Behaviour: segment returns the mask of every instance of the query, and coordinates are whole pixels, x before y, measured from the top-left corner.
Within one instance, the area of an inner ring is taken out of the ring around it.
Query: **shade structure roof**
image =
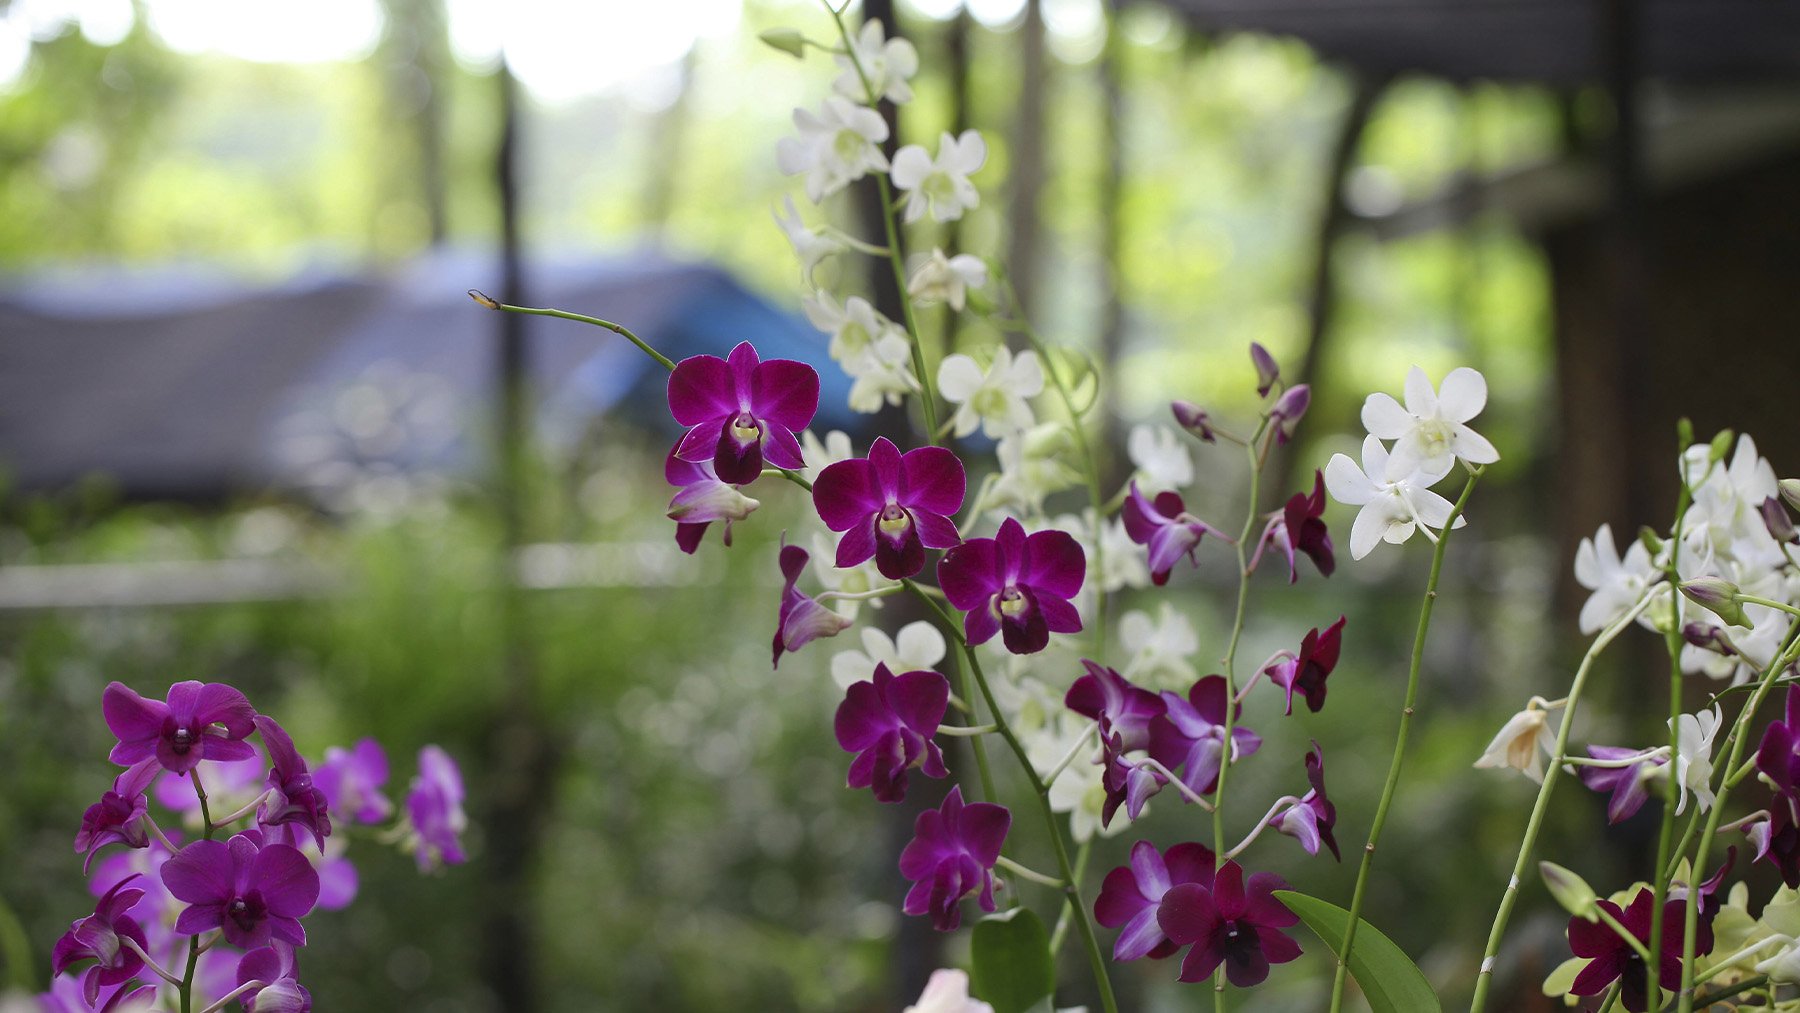
[[[1612,17],[1623,4],[1638,27],[1639,61],[1644,75],[1686,85],[1800,80],[1800,4],[1789,0],[1161,0],[1201,31],[1270,33],[1300,39],[1324,57],[1376,74],[1424,73],[1456,81],[1489,80],[1570,87],[1604,81],[1608,65],[1607,39]]]

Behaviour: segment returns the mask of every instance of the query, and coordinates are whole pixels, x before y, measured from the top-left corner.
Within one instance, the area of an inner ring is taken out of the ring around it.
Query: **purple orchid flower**
[[[990,803],[964,803],[959,786],[953,786],[939,809],[920,812],[915,824],[915,837],[903,850],[898,864],[903,875],[915,882],[904,899],[903,910],[908,915],[930,914],[937,931],[954,931],[960,924],[959,901],[975,893],[982,911],[995,911],[993,869],[1010,826],[1010,814],[1005,807]]]
[[[297,945],[306,945],[305,931],[298,921],[313,909],[319,893],[319,877],[301,851],[286,844],[263,844],[261,832],[252,830],[237,834],[228,841],[200,840],[189,844],[163,864],[162,877],[172,896],[190,903],[176,921],[176,932],[192,936],[219,927],[228,943],[243,949],[256,949],[276,938]]]
[[[60,975],[74,963],[90,959],[96,962],[81,975],[82,997],[91,1006],[96,1004],[102,986],[117,986],[132,979],[144,966],[144,960],[126,941],[134,942],[140,950],[149,946],[142,928],[128,913],[145,895],[144,889],[128,887],[135,875],[115,884],[97,903],[93,914],[76,921],[53,948],[53,975]]]
[[[1600,995],[1617,980],[1621,1005],[1634,1013],[1645,1013],[1650,1007],[1644,959],[1604,921],[1591,922],[1577,915],[1568,922],[1568,938],[1573,955],[1590,961],[1577,975],[1569,991],[1574,996]],[[1680,989],[1685,901],[1666,901],[1662,913],[1664,928],[1658,975],[1662,989]],[[1640,889],[1625,909],[1610,900],[1598,900],[1598,905],[1644,945],[1650,940],[1654,893],[1648,888]]]
[[[1145,497],[1133,480],[1122,510],[1122,518],[1126,532],[1133,542],[1148,546],[1148,563],[1153,583],[1159,586],[1166,585],[1173,566],[1185,555],[1194,566],[1199,565],[1195,553],[1204,535],[1210,533],[1223,539],[1226,535],[1187,512],[1181,496],[1173,491],[1159,493],[1153,501]]]
[[[1252,342],[1250,346],[1250,354],[1258,376],[1258,397],[1265,397],[1280,377],[1279,365],[1270,353],[1260,343]]]
[[[112,762],[128,766],[154,756],[166,770],[184,775],[203,759],[236,760],[255,755],[252,745],[241,741],[254,730],[255,711],[241,692],[225,684],[184,681],[170,687],[166,703],[146,699],[117,681],[110,684],[103,693],[103,711],[107,724],[120,741],[109,754]]]
[[[854,567],[873,557],[880,574],[894,580],[915,576],[925,567],[925,548],[948,549],[962,541],[950,516],[961,509],[966,489],[963,465],[950,450],[933,446],[916,448],[902,455],[887,438],[876,438],[867,458],[835,462],[820,471],[812,491],[815,508],[830,530],[844,533],[836,552],[836,565],[840,568]]]
[[[1286,714],[1291,715],[1295,691],[1301,692],[1309,709],[1316,714],[1323,708],[1326,697],[1326,681],[1335,668],[1341,651],[1341,634],[1347,619],[1341,617],[1322,632],[1315,627],[1304,636],[1298,656],[1288,656],[1267,666],[1263,671],[1273,683],[1284,690],[1286,701]]]
[[[294,947],[276,939],[270,946],[253,950],[243,956],[237,967],[236,978],[238,988],[258,981],[263,984],[241,993],[240,999],[249,1013],[310,1013],[312,1006],[311,994],[297,982],[297,962]]]
[[[161,878],[161,867],[173,853],[160,839],[153,837],[145,848],[115,853],[98,863],[89,879],[89,892],[98,899],[128,880],[134,880],[134,888],[141,888],[145,895],[132,909],[151,940],[151,953],[161,952],[156,948],[164,926],[172,923],[182,904],[169,894]],[[179,842],[179,834],[174,834],[171,842]]]
[[[1322,749],[1315,739],[1312,750],[1306,755],[1305,763],[1310,790],[1286,809],[1270,818],[1268,825],[1279,832],[1296,838],[1309,855],[1316,855],[1322,842],[1329,849],[1335,859],[1341,861],[1341,855],[1333,833],[1336,816],[1335,806],[1328,799],[1324,784]]]
[[[1184,843],[1171,846],[1164,855],[1148,840],[1133,844],[1128,865],[1109,871],[1093,906],[1096,922],[1110,928],[1123,928],[1112,951],[1114,961],[1128,961],[1147,957],[1160,960],[1178,951],[1178,945],[1167,937],[1158,921],[1160,905],[1173,886],[1189,883],[1207,887],[1213,886],[1215,857],[1212,851],[1200,843]]]
[[[1077,678],[1065,696],[1065,705],[1072,711],[1099,722],[1103,738],[1118,734],[1122,751],[1145,749],[1149,744],[1151,720],[1165,712],[1165,704],[1157,694],[1134,685],[1114,670],[1087,659],[1082,660],[1086,673]]]
[[[1168,939],[1178,946],[1194,944],[1181,965],[1180,982],[1205,982],[1223,963],[1227,980],[1239,988],[1255,986],[1268,976],[1270,965],[1292,961],[1302,954],[1301,946],[1279,929],[1296,924],[1299,918],[1273,896],[1273,891],[1289,889],[1287,884],[1275,874],[1260,872],[1251,876],[1246,886],[1240,865],[1230,860],[1219,867],[1211,885],[1190,883],[1173,886],[1162,898],[1157,922]]]
[[[833,636],[852,625],[852,621],[797,589],[797,582],[810,559],[810,553],[797,546],[785,545],[785,535],[778,557],[785,582],[778,615],[778,625],[772,643],[772,665],[777,668],[784,652],[795,652],[814,639]]]
[[[1648,797],[1646,782],[1652,771],[1666,763],[1666,758],[1647,756],[1644,751],[1621,747],[1591,745],[1586,748],[1590,756],[1598,760],[1615,761],[1644,756],[1642,761],[1618,767],[1581,766],[1578,772],[1581,781],[1592,790],[1611,793],[1607,811],[1609,824],[1615,824],[1631,817],[1642,807]]]
[[[951,605],[965,612],[965,637],[971,646],[985,643],[999,632],[1007,649],[1015,654],[1030,654],[1048,645],[1049,632],[1073,633],[1082,631],[1080,615],[1070,600],[1078,594],[1086,575],[1085,554],[1072,536],[1060,530],[1040,531],[1027,536],[1017,519],[1007,518],[1001,525],[996,538],[969,539],[947,553],[938,566],[939,583]]]
[[[808,427],[818,407],[819,379],[813,367],[790,359],[762,362],[748,341],[734,347],[727,360],[707,354],[686,358],[675,366],[668,383],[668,403],[676,422],[690,429],[678,446],[675,456],[692,463],[711,461],[719,481],[735,485],[749,484],[760,475],[765,457],[776,467],[795,471],[805,466],[796,433]]]
[[[1789,689],[1785,703],[1784,719],[1771,721],[1766,728],[1759,747],[1756,759],[1757,769],[1771,781],[1780,795],[1791,802],[1800,802],[1800,685]]]
[[[50,991],[39,996],[44,1013],[145,1013],[152,1009],[157,991],[155,985],[137,985],[134,981],[111,987],[104,987],[92,998],[88,997],[80,980],[73,977],[58,977],[53,980]]]
[[[433,744],[421,749],[418,759],[418,773],[411,785],[406,800],[407,818],[411,828],[411,844],[421,871],[427,871],[441,864],[461,864],[467,860],[459,838],[468,823],[463,809],[464,787],[459,767],[446,751]]]
[[[1800,889],[1800,830],[1791,808],[1778,796],[1769,818],[1754,821],[1745,825],[1743,829],[1754,851],[1753,862],[1767,860],[1776,866],[1784,882],[1791,888]]]
[[[106,845],[118,843],[133,849],[148,847],[150,834],[145,822],[148,818],[148,802],[144,793],[161,769],[159,762],[152,756],[138,762],[117,776],[111,789],[103,793],[100,800],[86,810],[74,843],[74,851],[87,857],[82,870],[86,874],[99,850]]]
[[[1321,472],[1316,469],[1314,486],[1311,495],[1296,493],[1288,500],[1282,511],[1272,514],[1249,565],[1249,570],[1256,570],[1265,550],[1272,544],[1284,554],[1290,571],[1290,584],[1298,583],[1297,552],[1310,557],[1321,576],[1329,577],[1335,570],[1334,548],[1328,530],[1322,518],[1325,507],[1325,490]]]
[[[671,450],[665,461],[665,478],[668,483],[681,489],[670,502],[667,517],[677,522],[676,540],[683,553],[694,554],[710,523],[723,522],[723,544],[731,546],[733,523],[746,517],[760,506],[759,501],[744,495],[738,488],[719,479],[710,460],[695,463],[676,457],[679,446]]]
[[[1270,409],[1269,420],[1275,432],[1278,445],[1284,445],[1292,439],[1295,428],[1310,406],[1310,387],[1305,384],[1299,384],[1285,390]]]
[[[927,777],[940,778],[948,776],[940,750],[933,740],[948,703],[949,687],[946,677],[934,671],[910,671],[895,677],[885,663],[878,663],[871,680],[852,683],[835,715],[836,737],[842,749],[859,754],[850,766],[846,784],[853,789],[872,787],[875,799],[886,803],[904,800],[908,770],[917,766]]]
[[[304,827],[321,847],[331,828],[326,797],[315,785],[306,763],[299,755],[290,736],[271,718],[259,714],[254,721],[271,759],[272,767],[267,776],[268,793],[258,811],[258,823],[264,827],[292,823]]]
[[[325,760],[313,773],[313,784],[324,796],[329,810],[348,817],[357,823],[378,824],[387,820],[393,811],[393,803],[380,792],[389,779],[388,761],[380,744],[372,738],[363,738],[350,752],[338,747],[329,747],[325,753]]]
[[[1197,795],[1214,791],[1222,762],[1234,762],[1254,754],[1261,745],[1260,735],[1236,723],[1231,730],[1232,748],[1229,761],[1224,758],[1227,693],[1226,680],[1220,675],[1208,675],[1192,685],[1187,699],[1167,690],[1162,693],[1167,712],[1151,721],[1150,756],[1172,771],[1180,770],[1182,782]],[[1233,706],[1234,719],[1242,707]]]
[[[1122,803],[1126,809],[1129,820],[1136,821],[1140,816],[1144,806],[1168,781],[1162,775],[1146,765],[1130,762],[1124,758],[1125,749],[1122,735],[1115,733],[1102,737],[1102,754],[1097,762],[1103,765],[1102,786],[1105,794],[1101,818],[1102,827],[1106,828]]]

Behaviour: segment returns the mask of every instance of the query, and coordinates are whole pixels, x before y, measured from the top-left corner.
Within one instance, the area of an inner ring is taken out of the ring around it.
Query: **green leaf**
[[[1050,995],[1054,987],[1054,971],[1050,956],[1048,935],[1041,920],[1027,908],[1016,908],[1009,911],[984,918],[974,926],[972,941],[972,991],[975,996],[991,1004],[997,1013],[1024,1013],[1040,1000]]]
[[[1418,968],[1399,947],[1366,920],[1362,918],[1357,932],[1354,949],[1350,959],[1350,970],[1375,1013],[1442,1013],[1436,995]],[[1292,891],[1276,891],[1275,896],[1299,917],[1336,955],[1340,950],[1349,916],[1346,910],[1325,901]]]

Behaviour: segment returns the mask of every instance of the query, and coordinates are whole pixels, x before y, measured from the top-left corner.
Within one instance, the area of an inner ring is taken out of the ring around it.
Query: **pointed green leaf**
[[[1350,960],[1350,970],[1375,1013],[1442,1013],[1436,995],[1422,973],[1399,947],[1366,920],[1361,919]],[[1341,949],[1349,915],[1346,910],[1325,901],[1292,891],[1276,891],[1275,896],[1299,917],[1336,955]]]
[[[1017,908],[984,918],[974,926],[972,937],[972,991],[975,996],[991,1004],[997,1013],[1024,1013],[1040,1000],[1050,995],[1054,987],[1054,969],[1050,957],[1048,935],[1041,920],[1027,908]]]

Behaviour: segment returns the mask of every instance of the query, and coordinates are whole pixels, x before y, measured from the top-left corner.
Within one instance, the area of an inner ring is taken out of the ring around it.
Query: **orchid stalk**
[[[1679,752],[1679,724],[1683,683],[1681,622],[1682,596],[1670,593],[1668,627],[1664,635],[1670,665],[1668,734],[1671,758]],[[1664,802],[1660,822],[1652,909],[1660,913],[1667,895],[1678,785],[1678,779],[1671,774],[1664,784]],[[1671,589],[1680,584],[1679,562],[1685,523],[1693,494],[1684,476],[1680,484],[1676,512],[1664,575]],[[1660,953],[1665,920],[1660,916],[1651,921],[1649,952]],[[1659,995],[1659,968],[1655,961],[1645,960],[1649,995]],[[1692,983],[1691,951],[1683,965],[1684,995]],[[1684,419],[1681,424],[1681,445],[1691,441],[1685,436],[1692,426]],[[1707,842],[1703,840],[1700,852],[1704,856]],[[1712,812],[1717,813],[1720,808],[1715,800]]]
[[[1368,881],[1381,831],[1397,788],[1403,766],[1411,721],[1414,713],[1426,639],[1428,634],[1444,558],[1450,537],[1482,473],[1481,466],[1469,467],[1468,477],[1436,541],[1411,656],[1406,690],[1391,763],[1361,860],[1349,910],[1342,949],[1339,954],[1333,981],[1331,1009],[1334,1013],[1342,1008],[1346,980]]]

